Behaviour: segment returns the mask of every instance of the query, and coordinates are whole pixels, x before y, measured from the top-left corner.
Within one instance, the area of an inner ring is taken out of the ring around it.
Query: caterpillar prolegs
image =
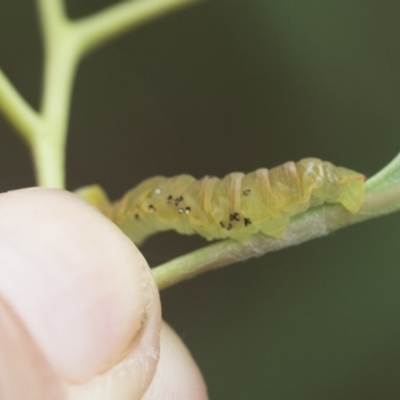
[[[170,178],[158,176],[146,180],[126,193],[119,201],[111,203],[102,189],[96,185],[80,189],[78,194],[96,206],[122,229],[136,244],[140,244],[149,236],[161,231],[172,230],[188,235],[197,233],[209,240],[229,238],[244,241],[255,233],[260,232],[275,237],[284,236],[291,217],[312,207],[325,203],[341,203],[350,213],[356,213],[360,208],[364,200],[364,175],[345,168],[335,166],[329,162],[314,158],[307,158],[296,162],[288,162],[280,166],[270,169],[263,168],[247,174],[236,172],[230,174],[221,179],[208,176],[198,180],[189,175],[181,175]]]

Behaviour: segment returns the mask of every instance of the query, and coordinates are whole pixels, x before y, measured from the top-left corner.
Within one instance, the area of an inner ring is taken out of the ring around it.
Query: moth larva
[[[259,232],[275,237],[280,237],[285,233],[291,217],[306,210],[310,207],[325,203],[340,203],[351,213],[358,212],[364,200],[364,175],[348,169],[314,158],[306,158],[296,163],[288,162],[280,166],[270,169],[263,168],[247,174],[239,173],[232,173],[221,179],[207,176],[198,180],[189,175],[181,175],[170,178],[159,176],[146,180],[125,194],[120,201],[111,204],[100,187],[94,186],[80,190],[79,194],[94,204],[118,225],[136,244],[140,244],[149,236],[159,231],[174,230],[183,234],[198,234],[209,240],[229,238],[244,241],[253,234]]]

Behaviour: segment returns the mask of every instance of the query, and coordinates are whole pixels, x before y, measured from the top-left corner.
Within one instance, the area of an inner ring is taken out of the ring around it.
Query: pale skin
[[[116,226],[93,208],[69,192],[35,188],[0,194],[0,396],[2,400],[36,399],[47,400],[112,400],[178,400],[182,399],[204,400],[208,398],[203,378],[190,354],[174,331],[161,320],[159,295],[145,260],[137,249]]]

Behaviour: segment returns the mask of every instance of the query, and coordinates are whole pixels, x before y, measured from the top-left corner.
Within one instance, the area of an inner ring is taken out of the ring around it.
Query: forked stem
[[[40,112],[32,109],[0,70],[0,110],[28,144],[33,155],[38,185],[57,188],[65,188],[65,147],[69,116],[70,100],[76,68],[81,58],[91,50],[115,38],[133,28],[187,5],[193,4],[201,0],[134,0],[122,1],[90,16],[77,21],[72,21],[66,17],[64,0],[37,0],[45,50],[45,59],[44,84]]]

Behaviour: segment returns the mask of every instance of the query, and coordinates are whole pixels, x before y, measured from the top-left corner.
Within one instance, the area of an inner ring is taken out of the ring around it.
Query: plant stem
[[[128,1],[119,3],[84,19],[74,22],[68,20],[65,14],[63,2],[59,0],[39,0],[39,8],[41,16],[46,54],[44,87],[41,112],[46,123],[42,130],[36,135],[32,151],[39,185],[65,188],[65,149],[67,133],[70,100],[75,72],[80,58],[88,51],[138,25],[189,3],[189,0]]]
[[[369,180],[366,185],[367,189],[366,199],[360,211],[352,215],[339,205],[327,205],[311,209],[306,212],[294,217],[284,237],[277,239],[261,234],[254,235],[245,244],[232,240],[225,240],[211,245],[178,258],[152,269],[153,275],[160,290],[205,272],[240,261],[259,256],[307,241],[327,234],[343,227],[400,210],[400,154],[395,159],[374,177]],[[389,185],[383,184],[390,181]]]
[[[372,177],[367,181],[367,189],[370,191],[378,191],[376,190],[382,191],[387,188],[393,187],[395,185],[400,185],[400,152],[393,160],[380,171]]]
[[[75,23],[75,27],[80,38],[80,53],[84,54],[91,50],[120,35],[131,29],[153,20],[185,6],[197,3],[203,0],[148,0],[146,1],[132,0],[130,1],[123,1],[109,7],[95,14],[80,20]]]
[[[71,26],[64,13],[64,8],[61,0],[39,0],[39,9],[41,17],[43,32],[43,38],[45,46],[45,66],[41,113],[46,125],[37,133],[32,151],[36,169],[38,185],[44,186],[65,188],[65,145],[67,133],[70,100],[74,76],[78,62],[77,51],[77,41]]]
[[[64,26],[67,22],[65,10],[64,1],[62,0],[37,0],[42,29],[43,39],[45,46],[48,47],[52,45],[56,41],[59,34],[64,28]]]
[[[0,70],[0,109],[16,130],[28,144],[32,143],[34,132],[40,130],[42,122],[38,114],[25,100],[19,93],[4,74],[2,70]]]
[[[78,61],[76,57],[76,45],[71,35],[63,34],[53,45],[46,56],[44,84],[41,112],[46,123],[45,127],[36,135],[35,145],[32,150],[35,162],[38,184],[44,186],[63,188],[65,187],[65,152],[69,113],[70,98],[73,86],[73,81]]]
[[[70,100],[75,72],[82,56],[90,50],[135,27],[167,13],[200,0],[153,0],[141,1],[137,0],[123,1],[93,15],[77,21],[71,21],[67,18],[63,0],[37,0],[42,29],[45,52],[45,67],[42,100],[40,114],[31,108],[0,70],[0,108],[6,117],[29,145],[33,156],[35,166],[38,185],[59,188],[65,188],[65,147],[68,124]]]

